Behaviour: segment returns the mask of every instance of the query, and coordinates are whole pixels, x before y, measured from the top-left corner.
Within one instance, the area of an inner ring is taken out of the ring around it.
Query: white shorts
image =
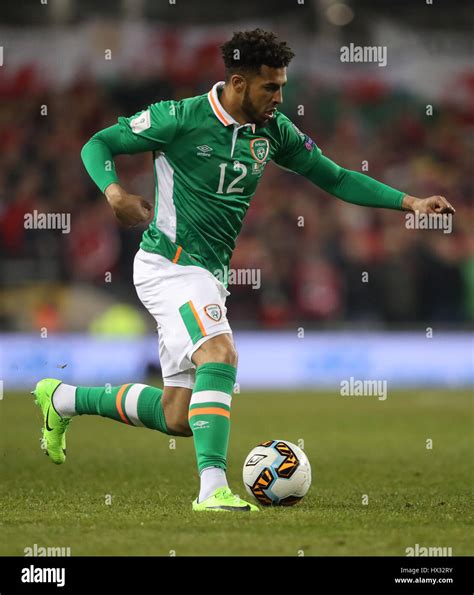
[[[225,301],[229,293],[221,282],[216,279],[210,272],[198,266],[185,266],[174,263],[160,255],[147,252],[141,249],[135,255],[134,266],[134,284],[139,298],[156,321],[159,341],[159,356],[165,386],[176,386],[194,388],[195,366],[191,359],[192,355],[206,340],[223,333],[232,334],[226,315]]]

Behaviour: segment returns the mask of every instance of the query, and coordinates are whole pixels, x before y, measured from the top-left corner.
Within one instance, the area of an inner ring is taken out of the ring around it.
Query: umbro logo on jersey
[[[213,150],[212,148],[207,145],[201,145],[196,147],[198,150],[197,156],[198,155],[199,156],[210,157]]]

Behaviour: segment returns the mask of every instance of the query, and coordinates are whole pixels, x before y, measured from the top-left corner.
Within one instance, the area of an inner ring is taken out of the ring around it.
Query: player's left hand
[[[418,198],[406,195],[403,200],[402,206],[406,210],[417,211],[421,213],[433,213],[437,214],[448,213],[454,214],[456,209],[447,201],[445,197],[437,195],[425,198]]]

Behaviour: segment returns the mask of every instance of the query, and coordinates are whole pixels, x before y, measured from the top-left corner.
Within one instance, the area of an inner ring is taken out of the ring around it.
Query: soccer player
[[[33,391],[44,416],[43,445],[54,464],[64,463],[66,451],[65,433],[73,416],[86,414],[103,416],[134,426],[148,427],[173,436],[193,436],[201,488],[191,507],[196,511],[258,511],[257,507],[234,495],[227,484],[226,467],[232,394],[236,379],[237,355],[226,313],[226,278],[231,257],[245,214],[269,160],[304,176],[329,193],[345,201],[363,206],[435,213],[455,212],[444,197],[415,198],[355,171],[345,170],[323,155],[316,144],[277,109],[282,102],[287,67],[294,55],[286,43],[278,40],[273,33],[257,30],[236,33],[221,48],[226,69],[225,82],[217,82],[208,93],[178,101],[160,101],[130,117],[119,117],[118,123],[95,134],[83,147],[82,158],[89,175],[105,195],[118,221],[127,227],[149,221],[134,263],[134,282],[138,296],[157,323],[164,389],[131,382],[113,388],[72,386],[55,379],[42,379]],[[154,209],[143,197],[131,194],[120,185],[113,162],[114,155],[152,153],[156,188]]]

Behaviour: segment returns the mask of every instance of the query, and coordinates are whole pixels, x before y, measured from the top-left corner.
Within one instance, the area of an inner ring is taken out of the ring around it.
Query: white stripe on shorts
[[[210,390],[203,390],[205,391],[200,391],[192,395],[190,405],[211,402],[216,402],[224,404],[230,407],[231,403],[232,397],[220,391]]]
[[[127,416],[131,422],[134,426],[144,427],[144,424],[139,420],[138,415],[138,399],[141,392],[144,388],[147,388],[147,385],[137,383],[132,386],[128,391],[125,398],[125,412]]]

